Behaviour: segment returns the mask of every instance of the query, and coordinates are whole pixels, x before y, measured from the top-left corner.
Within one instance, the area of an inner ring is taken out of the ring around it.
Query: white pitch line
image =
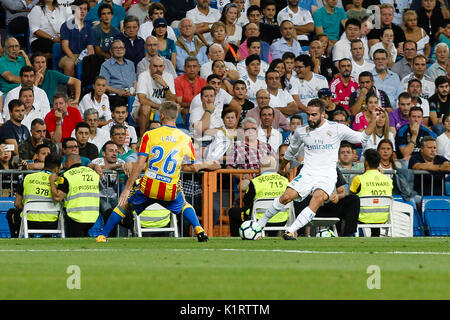
[[[103,249],[0,249],[0,252],[120,252],[126,251],[131,252],[137,252],[161,250],[180,252],[185,251],[214,251],[237,252],[262,252],[285,253],[310,254],[389,254],[420,255],[450,255],[450,252],[436,252],[410,251],[393,251],[379,252],[375,251],[367,252],[343,251],[324,251],[302,250],[295,250],[289,249],[285,250],[281,249],[241,249],[229,248],[215,249],[211,248],[197,249],[162,249],[146,248],[138,249],[134,248],[124,249],[111,249],[105,248]]]

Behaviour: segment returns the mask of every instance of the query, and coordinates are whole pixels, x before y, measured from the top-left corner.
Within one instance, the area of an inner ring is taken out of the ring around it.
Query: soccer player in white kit
[[[338,151],[342,140],[354,143],[362,143],[368,140],[375,128],[379,110],[374,110],[368,127],[362,132],[355,131],[343,124],[329,121],[325,119],[325,105],[320,99],[312,99],[307,106],[308,126],[298,127],[295,131],[280,167],[281,173],[289,161],[294,160],[299,148],[304,145],[304,165],[297,177],[292,180],[281,197],[274,199],[272,205],[257,222],[263,228],[274,215],[283,210],[288,203],[297,198],[303,199],[312,193],[312,198],[307,207],[299,214],[294,222],[283,235],[284,240],[297,240],[294,236],[294,232],[309,223],[314,217],[320,206],[327,200],[333,201],[338,196],[334,191],[337,178],[336,166],[338,161]]]

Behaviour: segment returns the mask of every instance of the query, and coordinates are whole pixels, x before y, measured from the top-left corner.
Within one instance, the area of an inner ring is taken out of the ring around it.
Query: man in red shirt
[[[338,67],[340,75],[336,78],[330,83],[330,89],[334,96],[333,102],[344,107],[349,114],[349,103],[350,95],[358,89],[359,85],[357,81],[352,77],[350,75],[352,71],[352,64],[351,60],[347,58],[342,58],[338,63]]]
[[[53,109],[47,114],[45,118],[45,122],[47,127],[47,131],[52,141],[56,143],[59,143],[66,138],[70,137],[72,132],[77,124],[82,121],[82,117],[78,109],[70,106],[68,106],[68,98],[65,93],[57,92],[53,97]]]
[[[197,95],[206,84],[206,80],[199,75],[200,66],[197,57],[190,56],[185,59],[184,68],[185,73],[181,75],[174,80],[177,101],[181,106],[180,114],[186,127],[188,127],[188,122],[186,121],[186,117],[189,112],[192,99]]]

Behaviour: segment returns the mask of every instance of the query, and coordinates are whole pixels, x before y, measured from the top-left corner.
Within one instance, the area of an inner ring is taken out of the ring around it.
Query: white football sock
[[[279,200],[279,197],[275,199],[274,200],[271,207],[269,209],[268,208],[264,214],[257,222],[262,228],[264,228],[269,220],[275,215],[279,212],[283,210],[285,207],[285,205],[281,204]]]
[[[297,217],[293,224],[287,228],[287,232],[293,233],[309,223],[314,217],[316,213],[314,212],[307,205]]]

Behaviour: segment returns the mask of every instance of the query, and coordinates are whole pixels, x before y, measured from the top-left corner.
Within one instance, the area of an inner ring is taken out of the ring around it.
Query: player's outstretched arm
[[[190,164],[183,164],[182,167],[182,171],[189,172],[198,172],[202,170],[212,171],[220,169],[221,167],[219,162],[215,160],[210,160],[212,161],[200,161],[196,163]]]

